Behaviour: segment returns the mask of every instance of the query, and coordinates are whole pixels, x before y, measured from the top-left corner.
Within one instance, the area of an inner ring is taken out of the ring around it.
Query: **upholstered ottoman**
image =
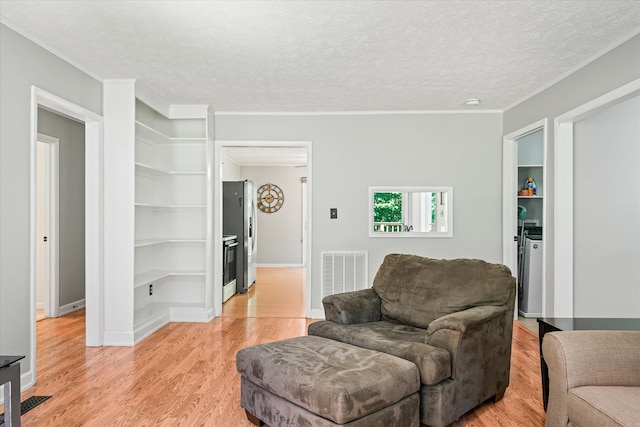
[[[315,336],[304,336],[245,348],[237,353],[236,364],[241,377],[241,406],[246,410],[249,420],[258,425],[266,424],[271,427],[286,426],[334,426],[369,427],[374,426],[419,427],[419,394],[420,381],[417,367],[409,361],[386,354]]]

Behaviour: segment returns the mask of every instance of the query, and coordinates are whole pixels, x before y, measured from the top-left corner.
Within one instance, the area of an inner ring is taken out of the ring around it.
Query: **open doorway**
[[[38,190],[49,190],[37,192],[45,199],[50,198],[52,203],[46,203],[40,197],[37,210],[40,218],[50,211],[48,233],[38,233],[38,248],[45,247],[38,254],[49,255],[44,261],[38,256],[38,265],[48,265],[52,268],[37,269],[38,290],[45,288],[48,302],[45,306],[46,317],[57,317],[85,307],[85,141],[85,126],[82,122],[39,107],[38,112],[38,148],[37,152],[38,178]],[[55,144],[46,143],[44,135],[54,135]],[[52,163],[54,156],[49,156],[50,146],[54,147],[56,164]],[[43,203],[46,209],[41,209]]]
[[[547,151],[548,137],[547,120],[544,119],[504,136],[503,145],[503,263],[509,267],[517,280],[516,305],[513,319],[546,316],[547,309],[546,252],[546,230],[548,199],[545,185],[548,181],[547,176]]]
[[[283,208],[261,210],[257,216],[258,267],[282,269],[287,268],[298,269],[302,274],[304,296],[309,295],[311,260],[306,256],[310,251],[310,213],[311,185],[311,142],[295,142],[215,141],[215,157],[214,192],[217,196],[214,205],[216,221],[214,225],[214,242],[215,248],[222,247],[222,181],[239,181],[247,179],[255,182],[256,189],[278,187],[278,197],[284,201]],[[214,277],[214,298],[217,316],[222,313],[222,305],[221,284],[215,282],[219,277]],[[302,314],[309,314],[310,299],[304,298]],[[217,255],[213,263],[222,263]],[[283,223],[287,232],[282,232]],[[304,180],[304,191],[300,189]],[[280,256],[274,256],[277,251]]]
[[[31,98],[31,135],[30,142],[31,160],[30,169],[31,183],[30,236],[30,305],[32,309],[31,334],[30,377],[25,379],[25,386],[34,385],[36,376],[36,320],[37,298],[37,253],[38,243],[37,220],[37,176],[39,115],[44,111],[55,114],[83,125],[84,140],[84,170],[82,180],[84,200],[80,209],[84,216],[84,250],[83,254],[85,303],[86,307],[86,346],[102,346],[103,336],[103,258],[104,237],[103,228],[103,177],[102,156],[103,148],[102,127],[103,120],[101,116],[80,106],[36,87],[32,87]]]

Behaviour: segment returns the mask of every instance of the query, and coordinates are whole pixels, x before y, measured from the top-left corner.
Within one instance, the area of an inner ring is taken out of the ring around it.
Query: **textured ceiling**
[[[171,103],[208,103],[216,111],[306,112],[329,111],[450,110],[469,108],[463,102],[472,97],[483,101],[476,109],[505,109],[524,99],[640,30],[640,1],[170,1],[0,1],[0,6],[2,22],[100,79],[109,78],[136,78]]]

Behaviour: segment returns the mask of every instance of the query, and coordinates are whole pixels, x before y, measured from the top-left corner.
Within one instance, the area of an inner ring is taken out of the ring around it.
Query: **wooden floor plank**
[[[224,305],[223,315],[208,323],[171,323],[133,347],[84,347],[84,312],[78,311],[57,319],[43,319],[37,323],[37,384],[22,394],[22,400],[34,395],[49,395],[53,397],[24,415],[22,421],[24,426],[193,426],[236,427],[251,426],[239,404],[240,382],[235,366],[235,355],[238,350],[250,345],[304,335],[311,320],[304,318],[304,289],[301,269],[259,269],[257,285],[247,294],[235,296]],[[537,335],[515,323],[514,330],[511,381],[504,398],[498,403],[486,403],[454,423],[453,427],[493,427],[498,426],[543,427],[545,417],[542,408]],[[277,303],[280,295],[283,303]]]

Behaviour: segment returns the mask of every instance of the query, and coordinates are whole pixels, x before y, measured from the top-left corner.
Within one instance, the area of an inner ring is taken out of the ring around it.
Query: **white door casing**
[[[573,131],[574,123],[597,111],[635,95],[640,92],[640,79],[637,79],[559,116],[554,119],[554,269],[553,274],[554,280],[554,317],[573,317],[574,307],[574,252],[573,247],[574,241],[573,228],[574,210],[574,189],[573,150],[574,138]]]
[[[103,161],[103,118],[98,114],[32,85],[31,92],[30,175],[31,183],[30,190],[30,306],[32,310],[29,377],[25,378],[25,388],[35,384],[36,372],[36,306],[37,222],[37,170],[38,108],[42,107],[61,115],[84,123],[85,127],[85,289],[86,311],[86,346],[102,346],[104,327],[103,292],[104,288],[103,277],[104,269],[103,250],[104,244],[103,221],[104,180]]]
[[[216,140],[214,146],[214,181],[213,185],[214,203],[214,237],[213,241],[216,248],[222,248],[222,162],[223,147],[304,147],[307,151],[307,191],[306,210],[307,214],[306,233],[304,237],[306,254],[311,253],[312,244],[311,240],[312,220],[311,210],[312,202],[312,141],[234,141]],[[311,257],[308,257],[304,266],[305,272],[306,317],[311,317],[311,288],[312,266]],[[214,303],[215,315],[219,316],[222,312],[222,276],[215,273],[213,281]],[[214,256],[214,271],[222,271],[222,256]]]

